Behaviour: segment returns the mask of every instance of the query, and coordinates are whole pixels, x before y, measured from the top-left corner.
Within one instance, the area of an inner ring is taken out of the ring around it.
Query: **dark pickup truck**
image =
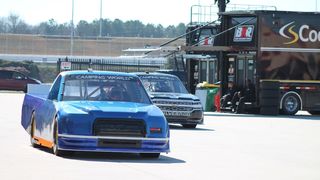
[[[197,124],[203,124],[203,109],[200,101],[198,97],[189,93],[184,86],[177,76],[161,73],[134,73],[139,76],[153,103],[161,109],[169,123],[176,123],[181,125],[186,128],[196,128]]]

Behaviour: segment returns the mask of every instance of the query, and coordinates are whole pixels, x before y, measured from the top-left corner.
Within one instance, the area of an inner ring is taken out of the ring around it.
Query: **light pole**
[[[100,26],[99,37],[102,37],[102,0],[100,0]]]
[[[74,37],[74,0],[72,0],[72,12],[71,27],[71,33],[70,35],[71,39],[70,50],[70,54],[72,57],[73,53]]]

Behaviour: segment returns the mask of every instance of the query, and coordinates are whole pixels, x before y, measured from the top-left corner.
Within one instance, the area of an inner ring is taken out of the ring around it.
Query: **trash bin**
[[[204,83],[200,83],[197,85],[195,94],[200,100],[203,107],[204,111],[214,111],[216,110],[215,103],[215,97],[217,94],[219,90],[220,85],[210,84],[206,82],[202,82]]]

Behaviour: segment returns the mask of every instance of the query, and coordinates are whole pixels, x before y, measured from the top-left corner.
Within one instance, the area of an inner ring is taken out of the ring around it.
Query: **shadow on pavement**
[[[281,118],[289,118],[303,120],[319,120],[320,122],[320,116],[318,115],[298,115],[290,116],[280,115]]]
[[[73,156],[65,157],[63,158],[75,160],[90,161],[105,162],[109,162],[138,163],[149,163],[164,164],[185,163],[185,161],[167,156],[165,154],[161,154],[159,158],[157,159],[147,158],[143,158],[136,153],[110,153],[90,152],[77,152],[72,155]]]
[[[105,162],[136,163],[148,163],[165,164],[186,163],[184,162],[186,161],[167,156],[167,154],[163,153],[161,154],[159,158],[145,158],[141,157],[138,153],[124,153],[104,152],[74,152],[70,155],[61,157],[62,158],[72,160],[88,161]],[[52,154],[53,158],[54,156],[49,148],[41,147],[39,147],[35,148],[43,152]]]
[[[185,128],[180,125],[172,124],[169,125],[171,131],[172,130],[177,130],[192,131],[216,131],[213,129],[201,128],[198,126],[202,126],[200,125],[199,125],[195,128]]]
[[[234,117],[240,117],[257,118],[264,118],[281,119],[291,119],[308,120],[320,120],[320,116],[318,115],[309,115],[305,114],[289,115],[282,115],[272,116],[268,115],[252,114],[243,114],[225,113],[221,112],[223,113],[215,112],[217,113],[206,113],[205,116],[210,116],[223,117],[221,116],[227,117],[225,116]]]

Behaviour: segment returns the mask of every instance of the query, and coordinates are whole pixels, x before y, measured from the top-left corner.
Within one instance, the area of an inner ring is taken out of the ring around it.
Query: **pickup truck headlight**
[[[201,102],[199,101],[195,101],[194,100],[193,105],[201,105]]]

